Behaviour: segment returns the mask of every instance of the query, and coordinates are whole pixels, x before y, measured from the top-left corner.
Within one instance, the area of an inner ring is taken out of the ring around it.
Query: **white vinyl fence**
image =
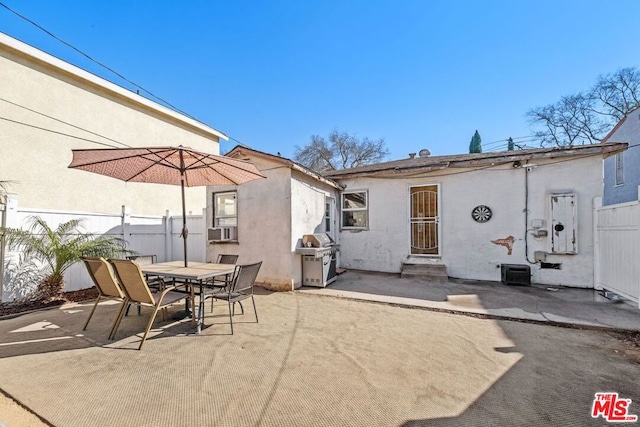
[[[141,255],[157,255],[157,262],[180,260],[184,260],[184,251],[183,240],[180,235],[182,228],[182,216],[171,216],[167,210],[165,216],[144,216],[132,214],[128,207],[123,207],[122,214],[110,214],[83,212],[70,212],[40,209],[18,208],[16,203],[12,210],[9,203],[6,209],[0,210],[0,220],[6,221],[8,227],[26,227],[31,216],[38,216],[44,219],[50,227],[55,229],[59,224],[74,219],[82,219],[84,228],[87,232],[117,236],[127,241],[127,248]],[[24,276],[18,264],[20,254],[7,249],[3,257],[0,252],[0,262],[4,267],[4,273],[0,278],[0,286],[2,286],[2,300],[7,301],[22,295],[20,289],[26,286],[35,286],[35,283],[22,283]],[[206,257],[206,229],[204,211],[202,215],[187,215],[188,240],[188,260],[204,262]],[[65,273],[65,291],[78,290],[94,286],[84,266],[78,262]]]
[[[640,304],[640,201],[607,206],[601,206],[601,200],[596,199],[594,213],[596,224],[595,264],[596,268],[596,287],[612,291],[628,299]]]

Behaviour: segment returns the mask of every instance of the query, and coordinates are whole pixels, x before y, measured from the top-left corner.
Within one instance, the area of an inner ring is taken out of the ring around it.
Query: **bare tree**
[[[356,167],[362,165],[373,164],[381,161],[388,156],[389,152],[384,143],[384,139],[372,140],[366,138],[360,139],[353,135],[335,130],[328,135],[328,139],[314,134],[309,143],[303,147],[295,146],[294,160],[311,169],[318,172]]]
[[[558,102],[541,107],[532,108],[526,115],[533,126],[538,128],[534,135],[539,141],[541,146],[554,145],[558,147],[597,143],[604,137],[607,131],[630,112],[640,105],[640,71],[634,68],[624,68],[612,73],[600,76],[592,88],[585,92],[562,97]]]
[[[623,68],[615,72],[605,75],[601,75],[592,89],[590,95],[599,101],[597,112],[603,115],[612,117],[617,122],[640,104],[640,71],[635,68]]]
[[[543,127],[534,134],[539,139],[541,146],[552,145],[559,146],[572,146],[586,143],[590,144],[599,142],[602,134],[609,126],[598,113],[594,111],[595,100],[588,95],[582,94],[563,96],[557,103],[532,109],[527,114],[531,123]]]

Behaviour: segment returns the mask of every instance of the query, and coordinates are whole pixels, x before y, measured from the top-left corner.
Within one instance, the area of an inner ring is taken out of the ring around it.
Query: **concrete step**
[[[441,283],[445,283],[448,281],[448,277],[445,265],[438,263],[403,263],[401,271],[401,278],[418,278],[433,282]]]

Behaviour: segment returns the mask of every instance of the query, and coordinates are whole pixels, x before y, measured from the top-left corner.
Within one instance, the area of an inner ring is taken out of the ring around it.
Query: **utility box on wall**
[[[503,284],[508,285],[530,286],[531,280],[530,266],[526,265],[514,264],[501,264],[501,280]]]

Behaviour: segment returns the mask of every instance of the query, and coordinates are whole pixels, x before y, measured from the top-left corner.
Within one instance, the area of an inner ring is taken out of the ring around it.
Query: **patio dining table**
[[[183,261],[172,261],[155,264],[141,265],[141,271],[148,276],[159,276],[166,278],[181,280],[199,286],[200,295],[202,295],[205,281],[218,276],[225,276],[233,274],[236,266],[232,264],[222,264],[198,262],[190,262],[186,268]],[[204,317],[204,299],[200,297],[197,317],[196,318],[196,333],[199,334],[202,328]]]

